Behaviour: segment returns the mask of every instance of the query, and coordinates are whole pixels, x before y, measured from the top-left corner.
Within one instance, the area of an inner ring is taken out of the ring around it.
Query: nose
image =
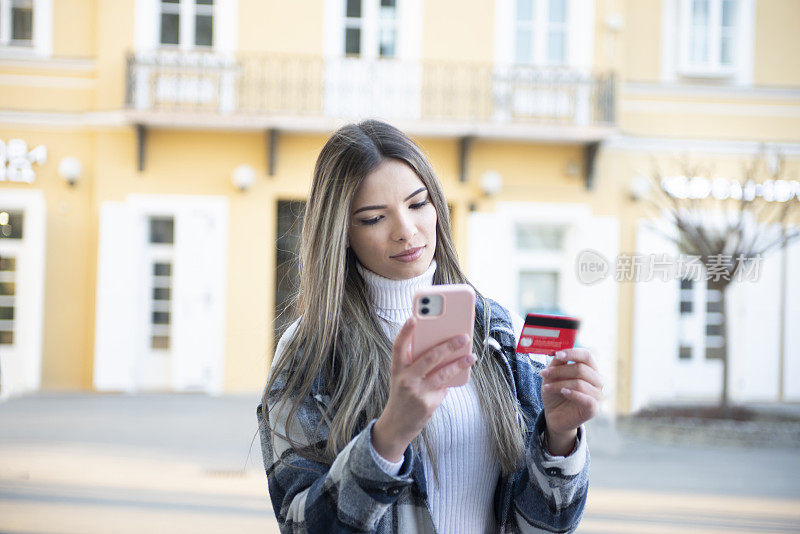
[[[417,234],[417,228],[412,218],[407,214],[399,214],[393,227],[391,236],[394,241],[403,241],[407,242]]]

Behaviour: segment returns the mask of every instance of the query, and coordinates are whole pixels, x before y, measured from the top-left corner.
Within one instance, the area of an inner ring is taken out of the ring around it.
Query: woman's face
[[[404,162],[394,159],[386,159],[371,173],[366,176],[356,193],[351,204],[348,234],[349,244],[362,265],[380,276],[396,280],[412,278],[425,272],[431,264],[436,246],[436,226],[437,218],[435,209],[429,200],[427,188],[413,170]]]

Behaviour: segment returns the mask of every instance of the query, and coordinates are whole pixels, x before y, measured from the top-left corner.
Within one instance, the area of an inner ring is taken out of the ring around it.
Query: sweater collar
[[[433,285],[433,279],[436,268],[436,261],[432,260],[428,269],[419,276],[404,280],[394,280],[383,277],[369,270],[357,262],[357,268],[367,285],[372,302],[378,310],[411,310],[413,305],[413,296],[418,289]]]

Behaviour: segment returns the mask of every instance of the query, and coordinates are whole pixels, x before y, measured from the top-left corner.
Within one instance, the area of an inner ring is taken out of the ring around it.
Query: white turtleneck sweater
[[[500,473],[500,464],[487,430],[488,425],[481,410],[478,394],[472,377],[469,382],[463,386],[450,388],[442,403],[434,413],[426,428],[432,438],[438,465],[439,483],[438,487],[425,447],[421,452],[426,480],[430,510],[438,533],[482,533],[496,531],[493,514],[493,496]],[[358,268],[367,285],[378,315],[388,321],[384,328],[389,338],[394,340],[401,327],[412,314],[413,296],[417,289],[432,285],[436,264],[434,260],[427,271],[419,276],[408,280],[391,280],[378,275],[358,264]],[[377,463],[389,474],[396,476],[403,462],[394,463],[382,458],[373,447],[372,452]]]

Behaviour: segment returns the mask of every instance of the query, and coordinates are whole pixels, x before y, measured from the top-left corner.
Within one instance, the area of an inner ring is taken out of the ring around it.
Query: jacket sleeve
[[[257,409],[263,458],[273,508],[282,533],[374,532],[382,517],[412,480],[411,474],[414,460],[411,446],[405,451],[403,463],[396,476],[387,473],[377,464],[371,449],[371,432],[374,420],[352,439],[329,465],[307,459],[301,453],[304,447],[323,448],[327,434],[327,428],[320,427],[320,432],[315,432],[321,416],[320,404],[324,399],[320,396],[310,396],[305,399],[291,421],[287,421],[288,408],[275,407],[273,399],[285,381],[276,380],[274,388],[267,397],[267,405],[270,409],[266,415],[262,404]],[[292,447],[284,438],[288,429],[297,448]]]
[[[565,457],[551,455],[545,450],[541,439],[546,429],[541,392],[541,378],[538,372],[544,367],[523,354],[516,355],[518,370],[517,392],[524,411],[529,417],[526,448],[525,465],[515,476],[512,490],[513,502],[510,508],[512,516],[507,523],[514,525],[519,532],[528,533],[553,532],[561,533],[572,532],[577,528],[585,508],[588,486],[589,457],[584,426],[578,429],[577,445],[571,454]]]

